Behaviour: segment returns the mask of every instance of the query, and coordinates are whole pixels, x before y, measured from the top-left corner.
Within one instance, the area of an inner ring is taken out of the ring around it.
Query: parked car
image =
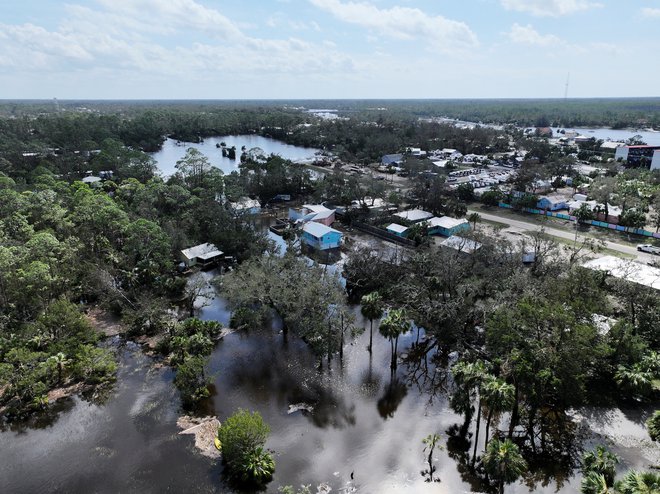
[[[637,246],[637,250],[643,252],[652,253],[650,254],[660,255],[660,247],[657,247],[650,244],[642,244]]]

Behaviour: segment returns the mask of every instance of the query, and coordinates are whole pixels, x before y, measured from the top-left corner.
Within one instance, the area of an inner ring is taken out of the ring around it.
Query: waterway
[[[649,145],[655,145],[660,146],[660,131],[654,131],[627,129],[592,128],[591,128],[562,128],[566,131],[574,131],[580,134],[588,137],[592,137],[606,141],[608,140],[620,142],[625,142],[629,139],[635,136],[641,136],[641,139]],[[561,134],[557,134],[557,128],[552,128],[556,136],[561,136]]]
[[[205,155],[213,166],[220,168],[226,174],[239,169],[241,149],[244,145],[247,150],[257,147],[263,150],[266,156],[274,154],[293,161],[303,163],[312,161],[318,149],[291,145],[275,139],[249,134],[251,135],[229,135],[205,138],[201,143],[182,142],[167,138],[160,151],[150,154],[155,159],[161,173],[165,176],[170,176],[176,172],[175,166],[178,160],[184,157],[188,148],[195,148]],[[221,149],[217,146],[224,142],[229,148],[236,146],[236,159],[232,159],[222,156]]]

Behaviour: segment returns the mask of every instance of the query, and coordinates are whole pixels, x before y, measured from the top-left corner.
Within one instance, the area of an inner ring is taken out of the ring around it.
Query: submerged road
[[[510,217],[487,213],[480,210],[469,209],[467,214],[476,213],[482,218],[489,221],[509,224],[512,228],[507,231],[530,232],[536,231],[543,227],[546,234],[559,238],[573,241],[575,238],[575,232],[554,228],[534,222],[527,222]],[[660,260],[660,258],[647,253],[637,251],[635,246],[628,245],[605,240],[603,246],[608,249],[633,256],[639,261],[645,263],[655,260]],[[593,239],[595,238],[578,234],[578,239],[588,238]],[[639,243],[646,243],[644,239],[640,238]]]

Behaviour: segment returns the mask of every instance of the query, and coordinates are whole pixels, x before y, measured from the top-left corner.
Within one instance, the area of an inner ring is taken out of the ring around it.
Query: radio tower
[[[60,110],[59,103],[56,97],[54,98],[53,99],[54,107],[56,112],[59,113]]]
[[[568,95],[569,83],[570,75],[570,71],[567,76],[566,82],[565,85],[564,99],[567,100]]]

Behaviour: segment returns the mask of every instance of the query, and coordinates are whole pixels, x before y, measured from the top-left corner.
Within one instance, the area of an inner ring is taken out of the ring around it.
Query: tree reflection
[[[381,398],[377,401],[377,408],[381,417],[385,419],[393,417],[398,407],[407,394],[408,390],[406,384],[398,379],[394,373],[392,373],[389,385],[385,388],[385,392]]]

